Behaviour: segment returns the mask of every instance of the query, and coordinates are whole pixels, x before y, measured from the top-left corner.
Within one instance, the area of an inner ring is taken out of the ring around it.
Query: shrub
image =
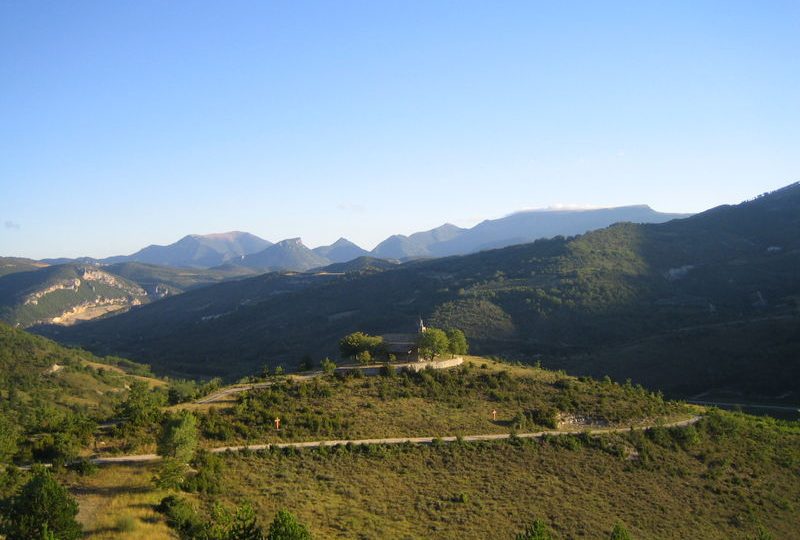
[[[115,528],[120,532],[132,532],[137,529],[137,524],[136,519],[129,515],[124,515],[117,518]]]
[[[700,441],[700,437],[698,431],[693,425],[688,425],[690,426],[671,428],[670,432],[674,441],[679,444],[682,448],[687,449],[697,445]]]
[[[527,527],[523,532],[519,533],[515,536],[515,540],[552,540],[553,538],[551,533],[548,528],[542,520],[535,519],[532,524]]]
[[[557,429],[558,415],[556,409],[548,407],[542,407],[540,408],[532,409],[528,411],[527,415],[532,423],[553,429]]]
[[[578,437],[571,435],[556,436],[554,440],[557,440],[559,445],[560,446],[571,451],[576,451],[581,449],[582,445],[580,440]]]
[[[387,363],[381,366],[380,371],[380,375],[386,377],[392,378],[396,375],[397,371],[395,366]]]
[[[609,537],[609,540],[632,540],[631,536],[622,524],[616,523]]]
[[[156,510],[164,514],[167,520],[167,524],[178,532],[182,538],[194,538],[201,537],[205,528],[204,524],[197,514],[193,507],[182,497],[174,495],[170,495],[162,499]]]
[[[301,359],[298,365],[299,370],[304,372],[311,371],[314,367],[314,363],[313,359],[310,355],[306,354]]]
[[[322,360],[321,365],[322,371],[327,374],[333,373],[336,368],[336,365],[330,358],[326,357]]]
[[[197,453],[192,463],[193,467],[198,472],[184,481],[182,487],[185,491],[212,494],[219,493],[221,489],[221,482],[224,472],[224,462],[218,455],[202,450]]]
[[[665,448],[673,448],[673,439],[670,432],[664,427],[657,426],[646,430],[647,436],[656,444]]]
[[[460,492],[451,498],[452,502],[460,503],[465,504],[469,502],[469,496],[468,494],[464,492]]]
[[[168,390],[168,403],[172,405],[187,402],[197,398],[199,395],[199,389],[197,384],[195,381],[187,380],[174,380],[170,382]]]
[[[311,535],[305,526],[297,520],[296,516],[285,510],[280,510],[277,514],[270,526],[267,536],[267,540],[311,540]]]
[[[157,474],[152,479],[154,484],[158,487],[164,489],[178,489],[186,480],[189,470],[188,464],[171,458],[165,458],[159,466]]]
[[[82,476],[87,476],[95,474],[98,470],[98,466],[89,460],[85,458],[81,458],[77,460],[70,463],[67,468],[77,473]]]

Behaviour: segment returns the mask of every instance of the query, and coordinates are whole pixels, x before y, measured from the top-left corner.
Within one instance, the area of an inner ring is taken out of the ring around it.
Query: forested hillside
[[[13,456],[22,461],[74,456],[93,435],[97,422],[107,419],[112,413],[114,405],[123,399],[129,387],[137,380],[144,381],[150,386],[161,386],[163,382],[149,377],[149,367],[116,357],[99,358],[85,351],[65,348],[47,339],[27,333],[0,323],[0,440],[0,463]]]
[[[723,387],[748,394],[797,399],[800,378],[797,344],[800,285],[800,183],[738,205],[719,207],[686,219],[655,225],[620,224],[572,238],[558,238],[465,256],[413,263],[382,272],[307,281],[299,288],[277,286],[286,277],[264,276],[195,291],[118,316],[64,330],[57,337],[69,343],[78,343],[105,354],[110,352],[151,360],[157,370],[190,374],[236,376],[259,369],[263,364],[293,366],[306,353],[318,358],[335,353],[338,338],[356,329],[376,334],[407,329],[420,314],[436,326],[463,328],[477,352],[506,355],[555,367],[568,366],[578,373],[631,377],[663,390],[683,395]],[[760,340],[743,342],[734,359],[727,357],[725,345],[732,334],[740,336],[759,332]],[[708,353],[685,356],[696,344]]]

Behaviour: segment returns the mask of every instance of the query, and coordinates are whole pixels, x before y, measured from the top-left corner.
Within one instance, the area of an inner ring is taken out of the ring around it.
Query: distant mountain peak
[[[301,246],[305,247],[300,237],[293,238],[286,239],[279,241],[274,245],[284,247],[297,246]]]
[[[353,242],[343,237],[341,237],[338,239],[330,246],[333,247],[349,246],[356,245]]]
[[[312,249],[314,253],[324,258],[333,263],[343,263],[367,255],[368,252],[344,237],[340,237],[336,242],[328,246],[322,246]]]
[[[284,270],[303,271],[313,268],[324,266],[330,263],[329,259],[306,247],[302,242],[301,237],[284,239],[270,246],[261,251],[242,258],[240,264],[252,268],[263,270]]]
[[[115,263],[132,261],[151,264],[178,267],[211,267],[220,265],[229,260],[260,251],[272,244],[268,241],[251,234],[238,231],[207,234],[206,235],[190,234],[183,237],[175,243],[167,245],[151,245],[130,255],[110,257],[101,261],[105,263]]]

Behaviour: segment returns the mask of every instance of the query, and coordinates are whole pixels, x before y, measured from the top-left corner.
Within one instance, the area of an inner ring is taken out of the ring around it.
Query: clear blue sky
[[[646,203],[661,211],[695,211],[744,199],[800,179],[800,1],[469,2],[465,1],[253,2],[144,1],[46,2],[8,0],[0,3],[0,254],[35,257],[125,254],[151,243],[171,243],[186,234],[246,230],[273,241],[300,235],[311,248],[345,236],[369,248],[391,233],[413,233],[448,221],[465,227],[521,209],[563,204],[603,206]]]

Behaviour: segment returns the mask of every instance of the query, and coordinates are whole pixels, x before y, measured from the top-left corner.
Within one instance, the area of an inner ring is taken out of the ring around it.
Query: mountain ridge
[[[313,252],[326,259],[331,263],[344,263],[356,259],[360,257],[369,255],[371,253],[344,237],[340,237],[337,241],[330,245],[326,246],[321,246],[312,249]]]
[[[362,256],[401,260],[459,255],[528,242],[541,238],[579,234],[623,221],[658,223],[691,215],[657,212],[647,204],[617,207],[582,209],[564,208],[524,210],[496,219],[487,219],[470,228],[462,228],[450,223],[408,235],[394,234],[385,239],[369,251],[342,237],[331,245],[314,247],[311,251],[317,256],[315,266],[349,261]],[[139,262],[173,267],[212,268],[228,264],[240,265],[244,258],[264,250],[274,244],[253,234],[239,231],[224,233],[190,234],[169,245],[150,245],[132,254],[96,259],[91,257],[42,259],[45,264],[79,263],[84,264],[111,264],[123,262]],[[249,257],[243,266],[266,271],[272,269],[303,271],[315,267],[304,263],[296,267],[288,267],[283,263],[258,266],[259,257]],[[301,256],[300,260],[311,260],[314,256]]]

